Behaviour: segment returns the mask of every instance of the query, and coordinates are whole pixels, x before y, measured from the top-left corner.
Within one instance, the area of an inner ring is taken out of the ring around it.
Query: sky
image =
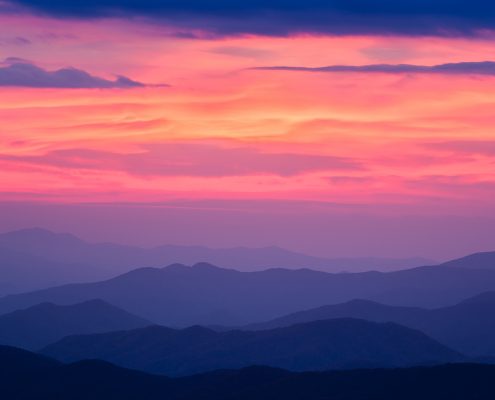
[[[420,256],[443,260],[472,252],[495,249],[495,7],[481,0],[463,1],[318,0],[294,1],[132,0],[72,1],[19,0],[0,4],[0,231],[36,226],[70,232],[94,241],[106,240],[150,246],[157,244],[201,244],[215,247],[276,245],[323,256]]]

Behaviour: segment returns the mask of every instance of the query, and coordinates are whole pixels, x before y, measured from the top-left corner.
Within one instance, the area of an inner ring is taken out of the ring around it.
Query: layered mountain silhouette
[[[373,272],[350,274],[333,274],[309,270],[297,270],[275,269],[249,273],[223,269],[204,263],[189,267],[177,264],[162,268],[146,268],[138,269],[108,280],[94,283],[73,284],[0,298],[0,314],[46,302],[62,305],[67,305],[94,299],[101,299],[123,309],[159,324],[175,327],[183,327],[193,325],[222,325],[237,326],[271,319],[293,312],[329,304],[335,304],[358,298],[372,300],[392,305],[438,307],[454,304],[466,298],[491,290],[495,287],[495,270],[482,270],[462,268],[426,267],[388,273]]]
[[[50,260],[21,251],[2,247],[0,246],[0,294],[5,293],[13,293],[21,291],[43,288],[73,281],[91,281],[94,277],[94,273],[78,263],[66,263]]]
[[[254,365],[263,365],[297,371],[338,369],[364,367],[395,367],[461,361],[464,357],[431,339],[422,333],[393,323],[377,323],[354,319],[337,319],[333,320],[318,321],[267,331],[238,331],[218,332],[199,326],[178,330],[157,326],[130,331],[114,332],[103,334],[70,336],[44,349],[42,353],[65,362],[72,362],[87,359],[101,359],[124,367],[173,376],[188,375],[218,369],[236,369]]]
[[[460,352],[474,356],[495,356],[495,292],[487,292],[461,302],[453,306],[435,309],[429,309],[406,307],[395,307],[364,300],[355,300],[342,304],[325,306],[295,313],[263,323],[245,326],[241,329],[254,330],[273,329],[313,321],[337,318],[357,318],[379,322],[391,321],[411,328],[420,330],[440,342]]]
[[[495,269],[495,252],[482,252],[469,255],[458,259],[452,260],[442,264],[444,266],[450,267],[465,268],[488,269]]]
[[[261,270],[273,267],[282,267],[291,269],[308,268],[333,272],[352,272],[374,270],[396,270],[433,263],[432,261],[420,258],[397,259],[379,258],[341,258],[329,259],[310,256],[276,247],[254,248],[243,247],[216,249],[198,246],[176,246],[168,245],[151,248],[143,248],[107,243],[89,243],[69,234],[54,233],[43,229],[35,228],[0,234],[0,293],[16,292],[37,289],[64,283],[80,282],[105,279],[141,267],[158,267],[176,263],[181,263],[190,265],[200,262],[207,262],[224,267],[247,271]]]
[[[43,303],[23,310],[19,310],[5,315],[0,316],[0,344],[14,346],[28,349],[37,350],[68,335],[97,333],[138,328],[148,326],[150,322],[129,313],[100,300],[92,300],[80,304],[61,306],[48,303]]]
[[[468,399],[489,400],[495,398],[495,366],[470,364],[455,364],[439,366],[398,369],[383,369],[298,373],[264,367],[251,367],[239,370],[225,370],[175,379],[124,369],[102,361],[84,361],[71,364],[63,364],[36,354],[13,348],[0,346],[0,397],[11,400],[55,399],[88,400],[106,400],[116,398],[122,400],[160,400],[164,399],[173,400],[198,399],[203,400],[318,400],[323,399],[366,400],[464,400]]]

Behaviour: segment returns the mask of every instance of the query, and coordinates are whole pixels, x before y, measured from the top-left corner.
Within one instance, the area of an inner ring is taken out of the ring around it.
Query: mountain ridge
[[[203,374],[173,379],[121,368],[103,361],[87,360],[71,364],[62,364],[52,359],[14,348],[0,346],[0,397],[12,400],[57,399],[86,400],[107,400],[114,397],[123,400],[160,400],[165,398],[171,400],[199,399],[204,400],[272,400],[279,397],[288,400],[320,400],[324,398],[352,400],[418,400],[464,400],[468,399],[491,400],[495,397],[495,366],[476,364],[455,364],[427,367],[416,367],[401,369],[366,369],[347,371],[310,372],[298,373],[261,366],[253,366],[238,370],[219,370]]]
[[[226,248],[212,248],[201,246],[164,245],[147,248],[105,242],[101,243],[90,243],[68,233],[55,233],[40,227],[8,232],[0,234],[0,266],[0,282],[3,286],[4,294],[11,287],[10,292],[32,290],[50,286],[74,282],[96,281],[108,278],[141,267],[158,267],[175,263],[180,263],[189,265],[204,262],[242,271],[255,271],[278,267],[296,269],[301,267],[333,272],[352,272],[377,269],[392,270],[433,263],[430,259],[414,258],[395,259],[366,257],[354,258],[327,258],[308,255],[274,246],[269,246],[258,248],[240,247]],[[27,279],[30,274],[37,274],[37,281]],[[16,269],[8,269],[9,264],[15,265]]]
[[[0,298],[0,314],[31,306],[46,301],[61,305],[81,302],[92,299],[99,298],[127,311],[162,325],[181,327],[198,324],[237,326],[272,319],[284,314],[329,304],[335,304],[359,298],[400,306],[418,306],[431,308],[451,305],[479,293],[492,290],[495,285],[495,271],[457,268],[423,267],[403,271],[384,273],[377,272],[334,274],[304,269],[298,270],[276,269],[252,272],[243,272],[216,267],[201,262],[195,267],[176,265],[169,268],[141,268],[100,282],[71,284]]]
[[[460,352],[474,356],[482,356],[486,357],[495,356],[495,291],[483,293],[463,300],[454,305],[440,308],[430,309],[415,307],[397,307],[367,300],[352,300],[341,304],[329,305],[289,314],[267,322],[248,325],[238,329],[255,330],[264,330],[317,320],[321,320],[337,318],[360,318],[371,321],[380,322],[394,322],[413,329],[418,329],[438,341]]]
[[[25,309],[17,310],[8,314],[0,315],[0,344],[20,347],[30,350],[37,350],[66,336],[75,334],[107,332],[122,329],[133,329],[153,324],[151,322],[127,312],[99,299],[94,299],[83,302],[69,305],[58,305],[48,302],[44,302]]]
[[[296,371],[342,369],[365,367],[399,367],[464,361],[464,356],[431,339],[421,332],[392,323],[379,323],[353,319],[336,319],[324,321],[315,321],[272,330],[255,332],[241,331],[218,332],[198,326],[178,330],[159,326],[154,326],[128,331],[114,332],[92,335],[80,335],[66,337],[42,350],[42,354],[52,357],[64,362],[74,362],[86,359],[100,359],[128,368],[174,376],[184,376],[219,369],[236,369],[254,365],[263,365]]]

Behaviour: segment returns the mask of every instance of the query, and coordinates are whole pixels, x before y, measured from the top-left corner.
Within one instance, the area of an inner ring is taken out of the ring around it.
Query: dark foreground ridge
[[[239,370],[226,370],[176,379],[153,375],[125,369],[100,361],[84,361],[72,364],[63,364],[36,354],[10,347],[0,346],[0,398],[14,400],[50,399],[55,400],[106,400],[111,399],[128,400],[193,400],[271,400],[275,399],[294,400],[316,400],[327,399],[350,400],[467,400],[492,400],[495,396],[495,366],[471,364],[454,364],[431,367],[420,367],[404,369],[384,369],[296,373],[264,367],[251,367]]]

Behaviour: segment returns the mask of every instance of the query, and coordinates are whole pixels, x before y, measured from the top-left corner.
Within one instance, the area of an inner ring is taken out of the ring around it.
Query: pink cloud
[[[13,155],[0,155],[0,159],[7,161],[55,166],[62,168],[111,170],[122,171],[137,175],[164,176],[189,176],[212,177],[269,174],[284,176],[292,176],[312,171],[333,170],[362,170],[362,165],[354,160],[346,158],[323,155],[316,155],[299,153],[270,153],[251,147],[224,147],[212,144],[192,143],[161,143],[163,144],[143,145],[141,152],[123,153],[86,149],[76,149],[54,150],[42,155],[17,156]]]
[[[435,149],[440,151],[451,152],[462,154],[481,155],[491,157],[495,157],[495,140],[456,140],[454,141],[450,141],[430,143],[426,144],[426,147]]]

